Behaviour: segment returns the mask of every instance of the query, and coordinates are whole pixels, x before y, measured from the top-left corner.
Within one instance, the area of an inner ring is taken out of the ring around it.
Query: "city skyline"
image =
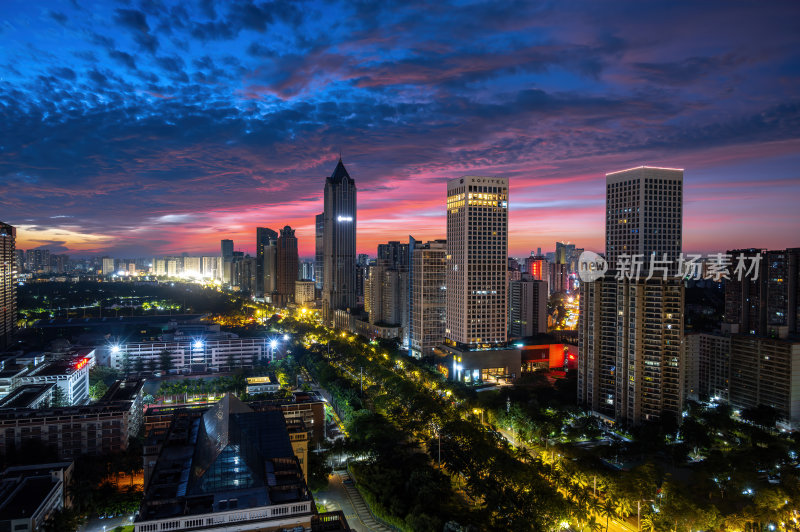
[[[756,6],[621,4],[599,10],[588,2],[567,13],[547,6],[467,6],[435,9],[278,4],[192,7],[147,2],[128,6],[6,3],[0,60],[4,67],[0,98],[7,127],[0,136],[0,169],[7,183],[0,202],[4,221],[18,227],[18,249],[46,248],[74,255],[148,256],[179,252],[206,254],[218,248],[220,233],[254,256],[256,226],[296,227],[301,257],[314,255],[314,215],[321,212],[322,186],[340,151],[359,188],[358,252],[374,253],[377,243],[392,240],[443,238],[446,220],[440,204],[447,180],[465,175],[493,175],[513,182],[508,251],[517,257],[561,239],[598,252],[603,249],[604,173],[641,165],[685,168],[684,251],[713,252],[749,247],[782,248],[794,246],[800,215],[792,203],[800,191],[797,121],[798,35],[790,29],[797,5],[777,1],[768,11]],[[742,47],[741,30],[746,26],[750,45]],[[393,30],[380,33],[371,19]],[[435,24],[437,41],[428,37]]]

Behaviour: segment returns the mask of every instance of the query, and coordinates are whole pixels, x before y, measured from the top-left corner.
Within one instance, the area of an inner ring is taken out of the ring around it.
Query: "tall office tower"
[[[9,345],[15,328],[17,316],[17,301],[16,297],[17,279],[15,248],[16,228],[0,221],[0,348],[4,348]]]
[[[276,265],[267,263],[266,257],[269,253],[266,249],[271,245],[275,246],[278,236],[277,232],[271,229],[262,227],[256,227],[257,234],[256,239],[256,255],[257,265],[256,278],[257,276],[255,294],[260,297],[265,295],[265,285],[268,274],[275,273],[266,271]]]
[[[508,178],[466,176],[449,180],[447,184],[447,249],[448,259],[446,280],[447,322],[445,334],[447,343],[468,348],[486,348],[503,345],[507,339],[506,285],[507,265],[508,206]]]
[[[115,271],[115,258],[103,257],[102,260],[102,265],[103,275],[112,275]]]
[[[298,241],[295,235],[295,231],[288,225],[281,229],[277,242],[277,291],[279,303],[284,306],[293,301],[295,290],[295,283],[298,279]]]
[[[730,279],[725,281],[725,309],[724,328],[726,332],[785,338],[800,332],[797,316],[800,312],[800,248],[791,248],[783,250],[771,250],[749,249],[731,250],[727,252],[731,257],[733,270],[738,264],[740,255],[744,258],[744,266],[748,269],[755,264],[754,270],[747,275],[732,274]]]
[[[660,261],[664,256],[673,266],[670,272],[675,273],[682,246],[682,207],[683,169],[654,168],[643,166],[607,174],[606,237],[606,259],[611,269],[615,268],[621,255],[642,255],[646,263],[653,252]]]
[[[641,167],[607,175],[606,256],[611,269],[603,278],[580,285],[578,402],[620,423],[631,424],[659,420],[666,416],[676,417],[680,414],[684,394],[682,353],[684,290],[682,281],[674,276],[681,248],[682,170]],[[640,280],[626,278],[613,269],[624,254],[645,255]],[[648,257],[654,251],[660,261],[665,253],[669,261],[666,278],[656,270],[653,279],[646,281]]]
[[[368,254],[358,254],[356,264],[360,267],[365,267],[369,266],[369,258]]]
[[[325,214],[322,213],[315,216],[315,249],[314,272],[314,278],[317,289],[322,290],[323,286],[324,272],[324,230]]]
[[[447,245],[446,240],[434,240],[423,244],[410,237],[409,250],[411,265],[409,272],[409,313],[408,344],[411,355],[419,358],[433,354],[433,349],[444,341],[446,318],[446,265]]]
[[[231,266],[234,250],[234,245],[233,240],[227,239],[223,239],[221,242],[221,253],[223,270],[222,273],[222,277],[223,283],[232,284]]]
[[[548,289],[547,282],[533,279],[529,274],[523,274],[521,280],[510,281],[510,325],[509,332],[511,338],[524,338],[547,332],[547,313]]]
[[[333,322],[333,315],[336,310],[343,310],[354,307],[356,303],[356,269],[355,265],[356,255],[357,192],[354,180],[350,177],[340,158],[332,175],[326,179],[324,194],[324,223],[323,310],[322,317],[325,324],[330,326]]]

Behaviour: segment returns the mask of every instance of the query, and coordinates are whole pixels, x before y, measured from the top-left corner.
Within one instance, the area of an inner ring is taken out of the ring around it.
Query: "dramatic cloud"
[[[255,226],[296,226],[303,255],[313,254],[314,215],[321,211],[322,187],[340,152],[359,189],[359,251],[373,254],[380,241],[444,236],[444,180],[464,174],[502,175],[511,178],[511,252],[520,255],[563,239],[598,251],[603,249],[604,172],[644,164],[686,167],[684,242],[688,252],[750,246],[796,247],[800,215],[795,203],[800,194],[800,37],[796,25],[800,11],[796,2],[773,1],[768,10],[754,3],[706,2],[457,2],[453,3],[284,1],[254,2],[132,0],[123,4],[98,2],[90,11],[60,2],[18,3],[2,8],[4,24],[0,37],[0,177],[4,181],[0,218],[19,226],[20,248],[49,247],[80,255],[107,251],[121,256],[216,251],[222,238],[233,238],[238,249],[254,252]]]

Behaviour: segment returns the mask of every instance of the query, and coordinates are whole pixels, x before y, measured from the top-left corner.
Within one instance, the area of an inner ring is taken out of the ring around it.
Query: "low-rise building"
[[[30,465],[7,468],[0,477],[0,530],[18,532],[32,532],[40,530],[47,519],[61,508],[70,506],[66,493],[73,467],[72,462]]]
[[[98,403],[105,404],[119,404],[130,403],[128,423],[130,434],[134,435],[139,433],[142,427],[143,421],[143,388],[145,383],[145,379],[128,379],[124,380],[117,380],[107,391]]]
[[[310,391],[308,392],[294,392],[288,398],[264,400],[249,402],[248,405],[255,410],[269,409],[277,407],[283,412],[285,420],[289,423],[296,419],[302,420],[304,425],[309,432],[312,446],[322,443],[325,438],[325,407],[326,401],[316,392]],[[164,430],[168,428],[176,411],[181,407],[159,406],[152,405],[145,412],[145,434],[150,434],[153,430],[160,429]]]
[[[52,404],[53,394],[56,385],[53,383],[44,383],[40,384],[30,384],[19,386],[15,390],[0,401],[0,409],[11,408],[47,408]]]
[[[88,360],[84,359],[76,360],[61,360],[41,365],[19,378],[19,385],[32,384],[42,384],[53,383],[63,394],[63,404],[58,406],[83,405],[89,400],[89,371]]]
[[[83,357],[79,358],[68,358],[41,365],[35,368],[19,378],[19,384],[55,384],[60,390],[63,395],[63,404],[58,406],[78,405],[86,403],[89,398],[89,377],[90,358]]]
[[[138,518],[134,525],[135,532],[154,532],[166,530],[224,530],[233,527],[240,531],[274,531],[299,527],[307,529],[312,527],[312,521],[318,521],[315,504],[305,482],[301,465],[294,453],[289,432],[280,410],[255,411],[231,395],[227,395],[205,412],[188,409],[178,412],[159,441],[151,442],[149,447],[158,449],[158,457],[150,474]]]
[[[100,402],[93,405],[38,409],[26,408],[8,408],[0,410],[0,454],[7,455],[11,450],[21,448],[27,441],[34,440],[52,448],[58,455],[60,459],[72,459],[82,455],[98,455],[126,450],[132,436],[136,434],[136,415],[132,400],[109,403]]]
[[[274,373],[266,376],[254,377],[247,377],[247,394],[252,395],[266,393],[275,393],[280,389],[280,385]]]
[[[137,366],[148,372],[161,371],[165,368],[163,353],[168,354],[168,371],[175,373],[203,372],[252,367],[257,364],[274,360],[278,352],[269,338],[246,338],[211,340],[201,338],[187,339],[164,342],[124,343],[104,345],[97,348],[100,360],[107,360],[110,367],[120,370],[136,371]]]

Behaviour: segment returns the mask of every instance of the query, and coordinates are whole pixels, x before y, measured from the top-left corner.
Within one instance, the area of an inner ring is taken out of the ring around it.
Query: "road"
[[[108,532],[119,526],[128,525],[132,523],[131,515],[128,515],[115,518],[100,519],[96,516],[90,518],[85,525],[80,528],[78,532]]]
[[[329,486],[315,494],[315,501],[320,504],[325,504],[328,511],[342,510],[351,529],[358,532],[387,532],[392,530],[377,522],[369,512],[365,502],[352,483],[344,484],[349,478],[347,471],[336,471],[329,478]]]

